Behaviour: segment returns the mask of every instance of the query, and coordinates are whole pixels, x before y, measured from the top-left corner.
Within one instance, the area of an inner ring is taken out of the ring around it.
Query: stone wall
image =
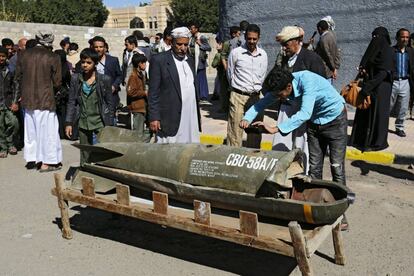
[[[54,49],[60,49],[59,43],[63,38],[68,36],[71,38],[71,42],[76,42],[79,46],[80,49],[88,47],[88,40],[97,35],[103,36],[106,40],[108,42],[111,54],[118,57],[122,56],[122,52],[124,47],[124,38],[133,32],[130,29],[106,28],[60,25],[32,23],[24,23],[8,22],[0,21],[0,34],[1,38],[8,37],[12,39],[16,43],[21,37],[31,38],[35,38],[35,34],[39,31],[51,31],[55,36]]]
[[[261,44],[267,52],[270,60],[269,67],[272,67],[279,46],[275,41],[276,34],[286,25],[301,25],[305,30],[305,40],[308,40],[316,28],[316,23],[324,16],[331,15],[336,23],[335,31],[337,35],[339,48],[341,49],[342,61],[338,80],[335,84],[338,88],[355,76],[357,67],[371,37],[371,32],[378,26],[385,26],[390,32],[393,43],[396,31],[400,28],[404,27],[414,31],[414,6],[412,1],[408,0],[355,0],[351,1],[337,0],[326,1],[322,0],[315,0],[311,1],[299,0],[284,1],[278,0],[257,0],[253,1],[243,0],[220,0],[220,20],[221,30],[227,35],[229,26],[238,25],[241,20],[245,19],[260,26],[262,31]]]
[[[35,38],[35,34],[39,31],[51,31],[55,36],[54,49],[60,49],[59,42],[65,37],[69,36],[72,42],[78,43],[80,51],[84,48],[89,47],[88,40],[97,35],[103,36],[106,40],[109,46],[110,54],[119,58],[121,63],[122,53],[124,49],[124,41],[125,37],[131,34],[133,30],[132,29],[87,27],[81,26],[57,25],[51,24],[29,23],[21,23],[0,21],[0,39],[7,37],[10,38],[16,43],[20,38],[25,37],[29,39]],[[208,37],[213,50],[209,55],[210,65],[216,51],[215,50],[215,44],[214,35],[210,34],[204,34]],[[213,68],[209,67],[207,73],[210,74],[215,74],[216,70]],[[143,35],[149,35],[145,30]]]

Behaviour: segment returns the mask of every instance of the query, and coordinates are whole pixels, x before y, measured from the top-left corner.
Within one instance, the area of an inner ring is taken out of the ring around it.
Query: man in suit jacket
[[[120,90],[120,85],[122,82],[122,73],[120,68],[120,64],[118,58],[112,56],[106,53],[106,49],[105,44],[106,42],[104,38],[100,36],[95,36],[92,40],[92,44],[95,51],[99,54],[100,60],[97,66],[97,72],[108,76],[111,78],[113,98],[113,105],[115,108],[119,105],[120,99],[118,93]]]
[[[150,129],[156,134],[156,143],[199,143],[199,133],[201,129],[200,112],[198,104],[198,97],[196,81],[196,76],[194,70],[194,60],[187,55],[191,33],[185,26],[172,30],[173,41],[173,45],[171,50],[153,56],[149,68],[151,78],[150,79],[148,96]]]
[[[277,58],[275,66],[279,66],[292,72],[296,72],[306,70],[313,72],[322,76],[326,78],[326,73],[324,65],[322,59],[318,55],[311,51],[301,46],[301,36],[299,27],[295,26],[288,26],[283,28],[281,32],[276,37],[278,41],[281,45],[282,49]]]
[[[315,51],[322,59],[324,63],[326,71],[327,78],[331,79],[333,80],[337,78],[337,71],[340,65],[339,62],[340,61],[339,52],[337,45],[335,36],[329,29],[329,24],[324,20],[320,20],[317,25],[317,29],[320,36],[320,39],[316,47]]]
[[[124,86],[126,85],[133,70],[132,59],[132,57],[136,54],[141,54],[145,55],[145,53],[140,50],[137,46],[137,41],[135,36],[131,35],[125,38],[125,49],[123,53],[122,64],[122,82]]]

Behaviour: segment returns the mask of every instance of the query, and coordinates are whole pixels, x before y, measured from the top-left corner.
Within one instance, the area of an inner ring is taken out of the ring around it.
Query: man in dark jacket
[[[198,104],[198,99],[194,61],[192,58],[187,56],[191,32],[185,27],[177,28],[172,31],[173,43],[172,50],[167,51],[153,56],[149,69],[150,80],[148,96],[150,129],[156,134],[156,143],[199,143],[199,132],[201,131],[200,112]]]
[[[104,38],[100,36],[95,36],[92,40],[92,44],[94,49],[99,55],[100,59],[96,67],[98,73],[106,75],[110,77],[112,86],[113,105],[115,108],[119,105],[120,99],[118,93],[120,90],[120,86],[122,82],[122,74],[118,58],[112,56],[107,54],[105,48],[105,44],[106,42]]]
[[[25,127],[24,138],[25,143],[24,150],[24,158],[28,163],[27,168],[34,168],[36,163],[41,163],[40,172],[46,172],[56,170],[61,168],[62,154],[62,149],[58,130],[59,126],[58,119],[56,113],[56,105],[54,96],[54,92],[60,88],[61,84],[61,64],[59,56],[55,54],[51,51],[54,38],[53,34],[45,32],[39,32],[36,36],[38,44],[34,48],[28,49],[22,52],[17,62],[15,77],[15,83],[16,93],[21,94],[21,106],[25,109],[24,122]]]
[[[99,55],[92,49],[86,48],[80,54],[81,64],[83,73],[78,73],[73,75],[69,91],[69,97],[67,106],[65,134],[71,139],[72,133],[72,128],[74,123],[79,119],[79,134],[80,144],[87,144],[92,145],[96,143],[96,137],[104,126],[113,125],[114,108],[112,104],[112,100],[111,81],[109,77],[105,75],[97,73],[96,69],[96,65],[99,61]],[[89,159],[89,152],[81,151],[81,166]]]

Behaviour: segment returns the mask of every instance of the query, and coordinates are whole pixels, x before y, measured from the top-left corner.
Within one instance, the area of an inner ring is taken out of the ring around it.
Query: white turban
[[[50,32],[45,32],[39,31],[35,36],[39,43],[44,46],[49,47],[51,47],[53,43],[54,39],[54,35]]]
[[[191,33],[189,29],[186,27],[179,27],[172,30],[171,35],[174,39],[181,38],[189,38],[191,37]]]
[[[282,29],[282,30],[276,37],[279,42],[282,43],[290,40],[295,38],[299,38],[301,35],[299,27],[295,26],[287,26]]]
[[[326,21],[328,23],[329,29],[333,30],[331,31],[335,30],[335,23],[331,16],[328,16],[330,15],[324,17],[320,20],[322,21]]]

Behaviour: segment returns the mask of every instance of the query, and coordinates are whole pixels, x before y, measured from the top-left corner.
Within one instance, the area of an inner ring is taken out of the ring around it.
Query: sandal
[[[0,152],[0,158],[6,158],[7,156],[7,151],[4,151]]]
[[[13,146],[8,149],[8,153],[12,155],[17,155],[17,151],[18,152],[16,147]]]
[[[55,166],[49,165],[48,167],[43,169],[39,169],[39,171],[40,173],[49,172],[60,170],[63,167],[59,166]]]

